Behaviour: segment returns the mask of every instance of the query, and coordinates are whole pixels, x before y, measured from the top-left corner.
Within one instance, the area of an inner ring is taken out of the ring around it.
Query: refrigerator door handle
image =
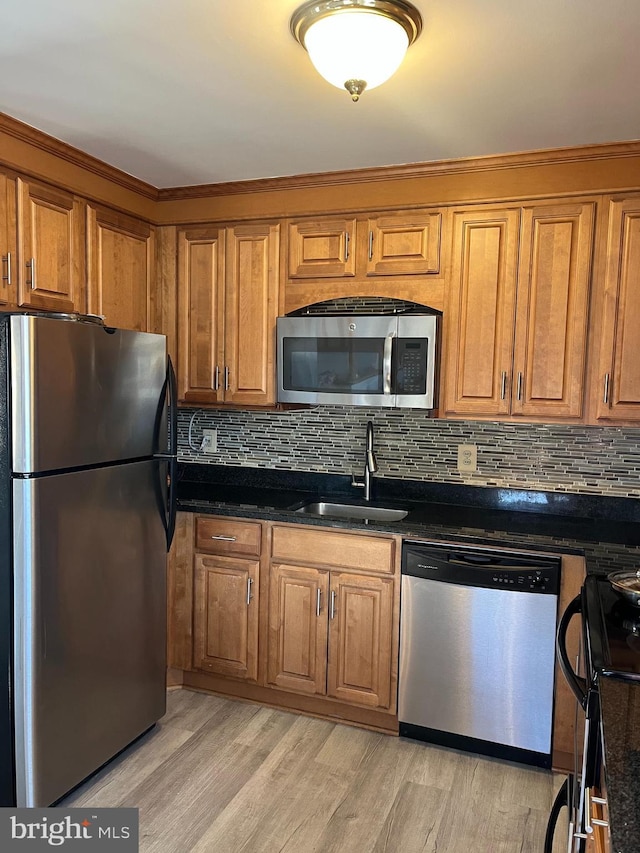
[[[167,377],[169,396],[168,416],[169,428],[169,469],[168,474],[169,484],[167,500],[167,550],[169,550],[174,536],[176,523],[177,457],[178,438],[177,421],[177,385],[176,376],[170,356],[167,357]]]

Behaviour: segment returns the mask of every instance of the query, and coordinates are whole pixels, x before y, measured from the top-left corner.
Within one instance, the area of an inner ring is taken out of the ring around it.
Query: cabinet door
[[[274,223],[236,226],[227,230],[226,265],[225,350],[223,377],[225,402],[247,405],[266,405],[275,403],[275,328],[278,309],[279,273],[279,225]]]
[[[606,253],[606,269],[604,287],[604,301],[599,368],[596,382],[597,418],[640,421],[640,359],[638,352],[640,321],[640,197],[622,199],[609,202],[609,222]]]
[[[439,272],[440,264],[441,214],[416,211],[412,213],[377,217],[368,219],[367,275],[435,274]]]
[[[382,578],[341,573],[331,573],[329,612],[329,661],[327,681],[327,695],[346,702],[380,708],[389,708],[391,701],[391,672],[394,582],[392,578]]]
[[[516,290],[518,235],[520,212],[515,209],[500,210],[475,210],[459,211],[454,214],[454,236],[449,305],[445,326],[446,344],[445,396],[444,409],[447,414],[475,415],[506,415],[510,412],[509,388],[512,363]]]
[[[20,264],[18,281],[20,305],[48,310],[64,312],[85,311],[85,301],[83,287],[85,276],[84,215],[84,203],[69,193],[43,185],[18,179],[18,225]]]
[[[104,208],[90,205],[87,212],[88,282],[88,312],[104,316],[108,325],[138,331],[151,331],[154,327],[152,304],[153,297],[154,249],[154,228],[147,223]]]
[[[271,564],[269,597],[267,678],[269,684],[287,690],[300,693],[321,695],[326,693],[327,629],[327,613],[328,573],[320,570],[282,564]]]
[[[178,388],[179,398],[182,402],[195,404],[220,402],[223,398],[223,384],[221,377],[223,364],[224,296],[224,229],[210,228],[179,230],[178,237]]]
[[[14,307],[17,303],[17,291],[16,280],[18,271],[17,266],[16,243],[16,188],[15,181],[0,172],[0,257],[1,261],[0,286],[0,308]]]
[[[258,604],[259,562],[232,558],[196,555],[195,562],[194,599],[194,667],[206,671],[253,681],[257,680],[258,646]]]
[[[300,220],[289,224],[289,257],[288,272],[289,278],[317,278],[355,276],[355,249],[354,242],[356,223],[355,219],[337,219]]]
[[[593,240],[594,205],[590,203],[576,204],[529,205],[523,209],[517,296],[517,306],[512,388],[512,414],[529,416],[542,415],[548,416],[581,417],[583,407],[590,281]]]

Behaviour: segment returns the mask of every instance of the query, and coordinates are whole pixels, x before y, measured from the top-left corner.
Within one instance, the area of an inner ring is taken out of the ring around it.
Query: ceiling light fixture
[[[422,19],[418,10],[406,0],[312,0],[299,8],[292,16],[290,26],[294,37],[307,51],[314,66],[327,81],[339,88],[346,88],[354,101],[358,101],[362,92],[380,85],[390,78],[400,66],[407,49],[418,37],[422,28]]]

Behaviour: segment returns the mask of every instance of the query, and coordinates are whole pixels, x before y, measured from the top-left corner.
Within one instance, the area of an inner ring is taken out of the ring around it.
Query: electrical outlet
[[[203,429],[203,437],[201,446],[201,450],[203,453],[212,454],[217,453],[217,429]]]
[[[458,451],[457,466],[459,472],[473,472],[477,470],[477,445],[458,445]]]

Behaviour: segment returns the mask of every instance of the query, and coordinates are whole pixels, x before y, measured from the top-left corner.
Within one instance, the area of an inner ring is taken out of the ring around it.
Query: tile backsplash
[[[585,493],[640,498],[640,429],[559,425],[455,421],[429,418],[420,410],[410,410],[325,406],[317,408],[275,412],[182,409],[179,413],[179,455],[180,461],[296,470],[340,474],[360,473],[364,462],[365,430],[368,419],[374,423],[379,476],[482,486]],[[477,471],[463,474],[457,470],[457,448],[461,443],[477,446]],[[217,429],[217,453],[206,454],[199,451],[203,428]],[[193,415],[191,443],[187,439]]]

